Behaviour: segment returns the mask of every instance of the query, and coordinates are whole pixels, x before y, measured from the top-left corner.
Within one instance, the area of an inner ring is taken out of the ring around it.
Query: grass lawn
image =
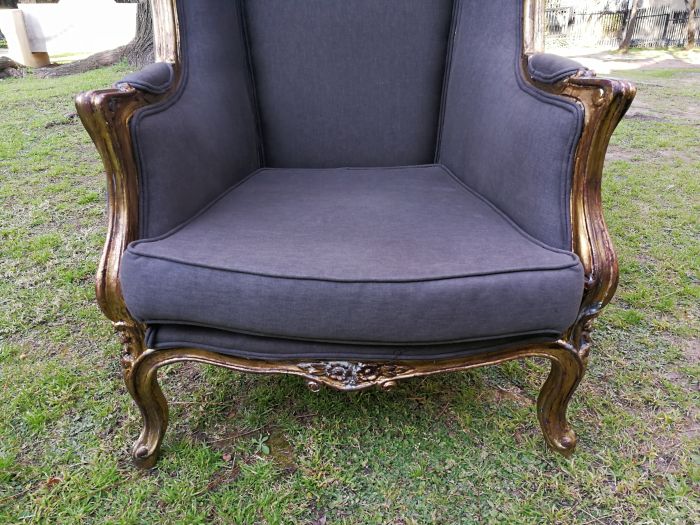
[[[157,468],[149,473],[133,469],[127,451],[140,429],[140,417],[121,381],[118,343],[94,302],[93,275],[105,233],[105,181],[96,151],[75,115],[71,96],[82,90],[109,85],[127,71],[122,66],[59,79],[15,79],[0,81],[0,523],[300,523],[304,524],[609,523],[700,523],[700,225],[700,70],[625,72],[623,76],[639,82],[640,98],[614,136],[606,168],[604,190],[607,218],[622,262],[619,294],[597,324],[589,371],[572,403],[569,416],[579,436],[579,449],[570,461],[546,450],[535,416],[535,397],[549,367],[544,361],[517,362],[498,367],[405,382],[389,393],[310,393],[298,378],[242,375],[195,365],[168,368],[162,375],[163,390],[171,403],[171,421]]]

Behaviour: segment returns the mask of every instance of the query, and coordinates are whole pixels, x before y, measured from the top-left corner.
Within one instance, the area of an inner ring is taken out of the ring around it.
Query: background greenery
[[[535,361],[405,382],[391,393],[310,393],[297,378],[240,375],[195,365],[169,368],[162,380],[173,413],[158,468],[144,473],[132,468],[127,451],[140,429],[139,416],[121,381],[116,340],[94,302],[93,275],[105,232],[105,183],[97,153],[75,115],[71,96],[82,90],[109,85],[127,71],[121,66],[61,79],[16,79],[0,81],[0,523],[303,523],[307,524],[530,523],[700,523],[699,320],[700,70],[627,72],[623,76],[639,81],[640,98],[615,135],[607,163],[604,190],[607,216],[621,259],[621,284],[617,297],[597,325],[590,369],[572,404],[570,416],[580,438],[578,451],[570,461],[546,450],[537,424],[534,402],[548,365]]]

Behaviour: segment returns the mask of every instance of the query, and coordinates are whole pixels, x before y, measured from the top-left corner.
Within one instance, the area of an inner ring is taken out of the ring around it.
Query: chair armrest
[[[577,62],[568,58],[552,54],[540,53],[529,56],[527,65],[530,76],[537,81],[546,84],[555,84],[569,77],[575,76],[577,74],[583,74],[589,70]]]
[[[122,88],[129,86],[144,92],[152,94],[162,94],[169,90],[173,83],[174,79],[174,70],[171,64],[163,62],[159,62],[148,65],[139,71],[129,74],[115,84],[115,87]]]
[[[138,173],[129,123],[136,111],[165,99],[167,91],[157,95],[145,90],[137,90],[130,82],[119,82],[120,87],[85,92],[78,95],[75,100],[78,115],[98,150],[103,162],[107,179],[108,205],[108,231],[96,278],[96,296],[101,309],[113,323],[123,338],[134,337],[142,328],[130,315],[123,300],[119,279],[119,272],[122,255],[129,243],[137,239],[139,234],[139,194]]]
[[[586,281],[579,319],[574,328],[580,332],[572,334],[572,340],[579,341],[582,355],[586,355],[589,347],[588,334],[591,322],[614,295],[618,281],[618,269],[617,258],[603,216],[601,189],[604,162],[610,138],[618,124],[630,106],[636,94],[636,88],[632,83],[621,80],[598,78],[591,70],[582,70],[555,83],[548,83],[532,78],[532,84],[547,93],[572,99],[584,109],[584,125],[575,153],[571,202],[571,218],[573,238],[573,250],[579,257],[583,265]]]

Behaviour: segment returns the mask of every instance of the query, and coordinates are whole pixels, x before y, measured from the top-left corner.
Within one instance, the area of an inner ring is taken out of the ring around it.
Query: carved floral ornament
[[[298,365],[298,368],[313,376],[321,378],[327,378],[333,382],[337,382],[341,384],[345,387],[356,387],[371,383],[376,383],[380,381],[393,378],[411,371],[410,367],[404,365],[384,364],[375,364],[358,362],[356,363],[341,361],[333,361],[329,362],[305,363]]]

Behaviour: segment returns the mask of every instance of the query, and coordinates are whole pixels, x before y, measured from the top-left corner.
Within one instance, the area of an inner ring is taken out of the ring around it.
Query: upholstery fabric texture
[[[130,313],[148,324],[187,324],[273,337],[349,343],[412,344],[474,340],[546,333],[559,334],[575,321],[583,290],[582,268],[575,254],[549,247],[526,234],[500,212],[469,189],[442,165],[391,168],[299,169],[259,169],[189,221],[165,235],[132,243],[124,255],[121,272],[122,287]]]
[[[135,114],[131,124],[141,180],[140,225],[142,237],[159,235],[178,225],[221,194],[228,187],[261,166],[256,113],[244,36],[242,11],[239,2],[222,2],[215,0],[198,0],[194,2],[178,2],[183,59],[182,78],[175,94],[162,103],[146,107]]]
[[[430,359],[555,339],[575,321],[583,292],[582,267],[571,249],[569,202],[574,157],[584,113],[573,101],[543,93],[524,81],[526,73],[543,82],[552,82],[581,68],[568,60],[541,54],[522,62],[522,0],[229,0],[177,1],[183,65],[176,78],[168,64],[155,64],[120,81],[153,93],[172,92],[166,100],[137,111],[130,124],[139,174],[141,240],[131,244],[123,256],[120,279],[129,312],[148,325],[149,345],[159,348],[190,345],[248,357],[391,358]]]
[[[541,53],[532,55],[528,58],[528,70],[533,79],[548,84],[554,84],[571,76],[580,71],[584,71],[587,69],[579,63],[569,58],[551,54]]]
[[[155,94],[161,94],[171,87],[174,76],[173,68],[171,64],[162,62],[158,62],[146,66],[141,70],[128,75],[116,83],[117,88],[118,87],[128,84],[140,90]]]
[[[522,0],[477,1],[458,0],[455,13],[454,36],[448,68],[437,161],[445,165],[475,190],[495,204],[528,233],[548,244],[565,249],[571,246],[569,199],[575,149],[583,121],[583,111],[574,102],[540,92],[524,82],[520,58],[522,42]],[[493,31],[489,20],[498,20],[499,31]]]
[[[200,348],[238,357],[253,359],[275,360],[298,359],[369,360],[391,361],[396,360],[428,360],[457,358],[479,351],[494,351],[516,346],[520,347],[530,344],[545,344],[556,340],[558,335],[544,333],[525,336],[454,343],[422,345],[378,345],[338,343],[296,340],[256,336],[202,327],[170,324],[150,325],[147,331],[146,342],[148,348],[160,349],[183,348]]]
[[[384,166],[425,164],[433,162],[453,0],[353,0],[339,1],[317,0],[247,0],[245,4],[253,69],[261,117],[266,166],[311,168],[349,166]]]

